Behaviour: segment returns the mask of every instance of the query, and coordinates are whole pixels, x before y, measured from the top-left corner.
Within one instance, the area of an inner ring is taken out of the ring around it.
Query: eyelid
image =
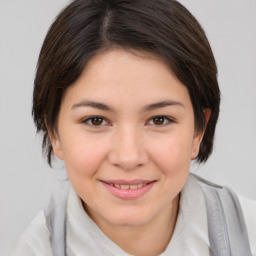
[[[89,116],[85,118],[84,118],[80,121],[81,123],[93,128],[101,128],[105,126],[109,126],[111,125],[109,121],[109,120],[102,116],[96,115],[94,116]],[[146,121],[146,125],[147,124],[159,127],[165,126],[171,123],[175,123],[175,122],[174,118],[168,116],[162,115],[156,115],[151,117]],[[102,119],[105,124],[95,125],[89,123],[89,121],[93,119],[93,118],[97,118]],[[154,124],[148,124],[155,118],[161,118],[165,119],[164,123],[159,125],[152,123]]]
[[[162,115],[156,115],[154,116],[149,119],[148,118],[147,124],[149,124],[149,122],[153,120],[153,119],[158,117],[163,118],[168,121],[168,122],[161,125],[151,124],[149,125],[153,125],[159,127],[167,125],[171,123],[175,123],[175,120],[172,118],[168,116]]]
[[[94,115],[96,116],[90,116],[82,119],[81,122],[81,123],[93,128],[100,128],[110,124],[108,120],[102,116]],[[103,120],[103,122],[106,122],[106,124],[96,125],[91,124],[88,122],[94,118],[104,119]]]

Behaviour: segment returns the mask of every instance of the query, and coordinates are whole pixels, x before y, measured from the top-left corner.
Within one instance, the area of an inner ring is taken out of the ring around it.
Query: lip
[[[121,199],[131,200],[132,199],[137,199],[141,197],[145,194],[153,187],[156,182],[155,180],[134,180],[130,181],[120,180],[109,180],[103,181],[101,180],[102,185],[113,195]],[[146,184],[141,187],[140,187],[133,189],[123,189],[116,187],[110,184],[129,185]]]
[[[142,184],[146,184],[155,181],[153,180],[148,180],[140,179],[137,179],[133,180],[129,180],[131,181],[123,180],[103,180],[101,181],[109,184],[113,184],[128,185]]]

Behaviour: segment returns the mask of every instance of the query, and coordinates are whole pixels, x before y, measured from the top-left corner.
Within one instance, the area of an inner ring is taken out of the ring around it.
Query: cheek
[[[166,200],[173,200],[182,189],[186,181],[189,174],[190,166],[190,157],[192,144],[191,140],[186,137],[175,136],[167,138],[160,143],[158,143],[152,148],[151,155],[154,156],[153,160],[156,167],[161,173],[162,178],[163,182],[161,188],[161,193],[163,193],[163,198],[165,195],[169,195]]]
[[[170,136],[166,136],[166,137],[151,144],[152,146],[150,150],[152,158],[155,163],[163,172],[169,173],[173,173],[179,172],[183,170],[188,171],[190,164],[191,153],[192,147],[192,139],[189,135],[178,133],[180,134],[174,134]]]
[[[99,167],[103,161],[106,155],[107,149],[106,143],[102,141],[98,142],[90,138],[76,136],[71,140],[66,143],[67,146],[64,145],[64,159],[67,171],[70,176],[78,176],[78,178],[81,176],[93,176],[97,171]]]

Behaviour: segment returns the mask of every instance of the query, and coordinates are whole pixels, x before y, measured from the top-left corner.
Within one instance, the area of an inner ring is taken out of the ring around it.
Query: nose
[[[108,155],[108,159],[111,164],[124,170],[133,170],[137,168],[146,164],[148,160],[148,156],[142,134],[137,130],[131,126],[129,127],[125,127],[118,129],[112,138],[111,150],[110,150]]]

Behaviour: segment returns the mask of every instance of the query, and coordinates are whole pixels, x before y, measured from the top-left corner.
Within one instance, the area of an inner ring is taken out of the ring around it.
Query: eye
[[[156,116],[152,118],[151,118],[148,123],[148,124],[152,125],[161,126],[165,125],[169,123],[171,123],[174,121],[170,118],[165,116]]]
[[[108,124],[106,120],[102,117],[98,116],[93,116],[95,117],[90,117],[82,121],[82,123],[84,123],[88,125],[96,127],[100,127]]]

